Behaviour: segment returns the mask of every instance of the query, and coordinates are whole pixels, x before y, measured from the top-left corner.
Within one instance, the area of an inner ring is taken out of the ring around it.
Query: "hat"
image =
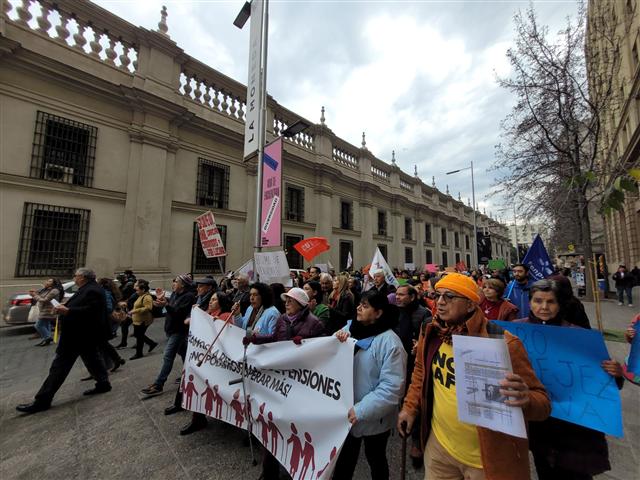
[[[304,307],[308,305],[309,299],[308,295],[303,289],[295,287],[296,288],[291,288],[288,292],[281,294],[281,299],[286,302],[286,297],[292,298],[294,300]]]
[[[445,288],[461,295],[476,303],[480,303],[480,297],[478,291],[478,287],[474,281],[474,280],[467,276],[457,273],[449,273],[435,284],[434,288]]]
[[[178,280],[185,286],[190,286],[193,284],[193,280],[190,274],[186,273],[182,274],[180,274],[176,276],[176,280]]]
[[[217,284],[215,280],[213,278],[209,277],[203,277],[205,278],[198,279],[195,281],[196,285],[210,285],[214,286]]]

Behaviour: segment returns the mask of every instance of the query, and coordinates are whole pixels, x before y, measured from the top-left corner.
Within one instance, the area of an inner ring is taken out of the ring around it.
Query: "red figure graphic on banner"
[[[186,406],[188,410],[191,410],[193,397],[195,395],[198,399],[198,393],[193,382],[194,377],[191,373],[189,376],[189,381],[186,386],[184,392],[186,396]]]
[[[319,470],[317,474],[317,478],[319,479],[326,470],[336,455],[337,451],[336,447],[333,447],[332,452],[331,450],[329,462],[320,470]]]
[[[294,423],[291,423],[291,436],[287,440],[287,452],[290,444],[292,444],[290,462],[290,468],[289,473],[293,480],[298,469],[300,460],[302,455],[302,444],[298,436],[298,432],[296,427]],[[286,463],[287,454],[285,454],[285,461]]]
[[[314,449],[312,445],[312,438],[309,433],[305,432],[305,442],[302,453],[303,465],[300,474],[299,479],[305,478],[308,472],[308,469],[311,464],[312,470],[311,478],[313,478],[313,473],[315,470],[315,453]]]
[[[213,387],[214,395],[213,400],[215,403],[215,417],[219,419],[221,419],[222,415],[222,406],[223,400],[222,396],[218,393],[218,389],[219,389],[218,385],[214,385]]]
[[[273,421],[273,416],[272,412],[268,412],[268,428],[271,434],[271,453],[277,458],[278,442],[278,437],[279,435],[284,443],[284,438],[277,426]]]
[[[214,392],[211,388],[208,382],[208,379],[205,380],[206,387],[205,391],[201,395],[204,399],[204,407],[206,415],[210,416],[213,408]]]
[[[244,420],[243,407],[240,401],[238,400],[240,395],[240,391],[239,389],[234,392],[232,401],[230,402],[230,406],[231,410],[235,412],[235,426],[240,428],[243,424]]]
[[[262,442],[265,447],[268,447],[268,434],[269,430],[268,425],[264,417],[265,403],[259,406],[259,414],[256,420],[256,422],[261,424],[262,426],[261,436]]]
[[[246,395],[246,402],[245,407],[246,413],[246,417],[249,423],[248,422],[248,427],[249,433],[252,433],[253,425],[253,424],[255,420],[252,414],[251,396],[250,395]]]

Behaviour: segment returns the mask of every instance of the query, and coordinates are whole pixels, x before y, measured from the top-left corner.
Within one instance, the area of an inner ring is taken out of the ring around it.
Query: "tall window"
[[[413,263],[413,248],[409,247],[405,247],[405,263]]]
[[[293,246],[303,239],[303,236],[299,235],[284,234],[284,247],[287,260],[289,267],[293,269],[303,269],[303,258],[297,250]]]
[[[385,236],[387,235],[387,217],[386,212],[378,210],[377,215],[378,235]]]
[[[449,266],[448,265],[448,256],[447,252],[442,252],[442,265],[445,267]]]
[[[221,164],[200,158],[197,181],[196,201],[197,205],[208,206],[217,209],[227,209],[229,196],[229,181],[230,171],[229,166]]]
[[[342,201],[341,204],[341,221],[340,225],[342,229],[351,230],[353,229],[353,211],[351,202],[346,202]]]
[[[469,235],[465,235],[465,247],[468,251],[470,248],[470,240]]]
[[[432,250],[428,249],[426,251],[426,263],[429,264],[433,264],[433,254]]]
[[[353,258],[353,241],[340,241],[339,246],[340,266],[339,264],[338,270],[341,271],[347,270],[348,257],[350,252]],[[354,269],[353,265],[348,269]]]
[[[404,239],[407,240],[412,240],[413,238],[413,229],[412,231],[413,224],[412,219],[409,217],[405,217],[404,224]]]
[[[286,219],[297,222],[304,222],[304,189],[290,186],[286,186],[286,190],[285,205]]]
[[[460,253],[455,253],[455,261],[457,265],[461,260],[461,256]]]
[[[432,225],[430,224],[425,224],[425,242],[428,243],[433,243],[432,234]]]
[[[459,234],[458,232],[454,232],[454,242],[455,248],[459,248],[460,246],[460,239]]]
[[[466,263],[467,267],[471,269],[471,257],[468,253],[466,256]]]
[[[86,258],[87,244],[90,215],[90,210],[79,209],[48,205],[29,203],[25,203],[24,207],[19,247],[16,268],[16,276],[71,276],[76,269],[84,265]]]
[[[441,241],[442,245],[447,245],[447,232],[446,228],[441,228]]]
[[[199,235],[197,222],[194,222],[193,233],[192,250],[191,273],[196,274],[203,274],[224,273],[226,266],[226,256],[211,258],[207,258],[204,254]],[[227,242],[227,226],[217,224],[223,245],[228,249]]]
[[[388,261],[387,250],[387,245],[382,244],[378,244],[377,246],[379,249],[383,257]]]
[[[91,187],[93,180],[97,133],[97,128],[92,126],[61,117],[38,111],[37,115],[32,152],[31,177],[40,178],[51,181]]]

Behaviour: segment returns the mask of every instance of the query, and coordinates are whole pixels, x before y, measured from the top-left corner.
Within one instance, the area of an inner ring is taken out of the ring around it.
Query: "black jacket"
[[[620,273],[622,272],[617,272],[612,275],[612,279],[615,281],[615,285],[616,289],[623,288],[631,288],[634,286],[635,280],[634,276],[629,272]]]
[[[185,290],[179,293],[174,292],[171,296],[165,308],[166,310],[164,329],[167,335],[178,334],[188,334],[189,326],[184,324],[185,319],[190,316],[191,308],[196,302],[194,293],[189,290]]]
[[[394,330],[401,340],[408,355],[410,355],[413,347],[413,339],[418,340],[423,324],[430,322],[432,316],[430,311],[416,301],[404,308],[399,308],[400,313],[398,325]]]
[[[110,327],[107,319],[106,300],[103,290],[95,281],[91,281],[84,285],[64,304],[69,310],[66,315],[60,315],[60,347],[72,345],[85,345],[95,344],[110,336]]]

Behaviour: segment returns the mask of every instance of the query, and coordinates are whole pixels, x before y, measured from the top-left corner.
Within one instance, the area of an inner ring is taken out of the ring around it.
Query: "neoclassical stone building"
[[[242,162],[245,86],[187,55],[170,37],[162,21],[157,32],[134,26],[86,0],[43,1],[0,1],[0,204],[2,215],[0,276],[4,295],[19,285],[28,285],[45,276],[67,277],[76,266],[87,264],[106,276],[127,267],[151,279],[168,279],[177,272],[203,273],[218,270],[217,263],[203,258],[193,219],[210,208],[215,214],[229,252],[222,267],[234,270],[253,254],[257,161]],[[343,269],[350,251],[356,267],[368,264],[377,245],[393,266],[430,263],[453,265],[460,260],[470,263],[473,242],[472,208],[373,155],[364,140],[359,148],[338,137],[322,120],[284,143],[284,176],[283,243],[292,268],[307,267],[291,246],[304,237],[325,236],[333,248],[317,260]],[[477,223],[491,233],[493,257],[509,259],[509,233],[506,227],[479,213]],[[300,118],[269,97],[269,140]]]

